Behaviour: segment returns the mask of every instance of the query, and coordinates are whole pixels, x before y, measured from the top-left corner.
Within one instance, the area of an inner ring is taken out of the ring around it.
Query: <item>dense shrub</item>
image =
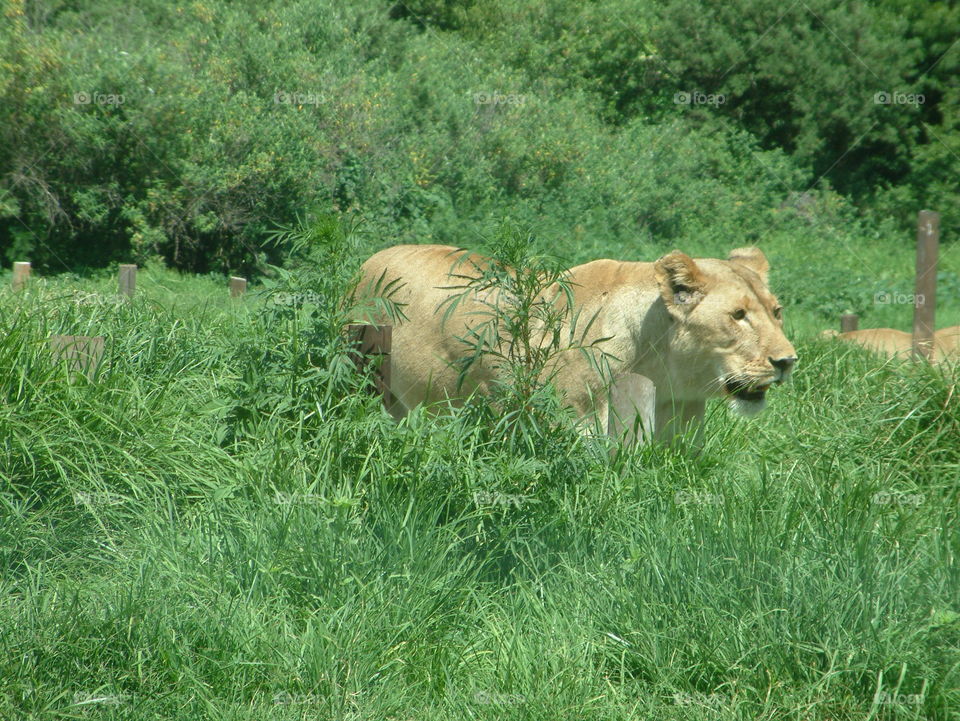
[[[173,266],[203,271],[256,273],[283,256],[264,241],[276,225],[289,225],[307,208],[361,212],[381,242],[436,240],[467,244],[502,216],[539,225],[544,242],[582,258],[613,241],[627,256],[649,254],[708,235],[719,243],[760,238],[775,218],[778,228],[803,228],[793,216],[773,212],[791,192],[802,192],[823,174],[839,191],[872,197],[875,209],[906,220],[918,203],[951,205],[955,126],[944,68],[954,67],[948,53],[936,67],[932,55],[945,41],[934,20],[950,12],[911,7],[902,19],[885,3],[795,6],[778,22],[780,7],[766,0],[653,6],[638,0],[530,3],[419,2],[392,5],[372,0],[347,5],[306,0],[287,5],[212,0],[181,7],[153,1],[131,8],[106,0],[45,7],[9,0],[0,40],[0,249],[8,260],[29,258],[42,270],[162,257]],[[914,81],[932,98],[924,106],[873,103],[874,92],[908,89]],[[677,93],[723,93],[723,105],[675,103]],[[930,59],[930,74],[917,69]]]

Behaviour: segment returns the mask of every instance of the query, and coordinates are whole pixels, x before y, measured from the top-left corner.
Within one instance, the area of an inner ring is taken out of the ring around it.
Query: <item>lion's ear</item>
[[[766,286],[767,284],[769,264],[765,256],[761,250],[754,246],[733,249],[730,253],[728,259],[731,262],[735,262],[756,272]]]
[[[691,310],[704,296],[706,289],[706,279],[692,258],[679,251],[675,250],[656,261],[654,265],[654,272],[660,288],[661,295],[670,312]]]

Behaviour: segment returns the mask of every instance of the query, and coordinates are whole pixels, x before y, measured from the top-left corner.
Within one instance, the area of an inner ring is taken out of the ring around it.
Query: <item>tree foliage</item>
[[[203,0],[188,4],[149,2],[132,7],[112,0],[34,3],[6,0],[0,32],[0,249],[8,260],[29,258],[42,270],[160,257],[179,269],[254,273],[283,258],[266,240],[272,228],[290,225],[308,208],[361,213],[384,241],[467,242],[502,217],[537,226],[539,236],[574,258],[587,257],[602,239],[637,255],[710,231],[720,242],[756,238],[789,195],[817,186],[877,218],[894,217],[906,226],[920,205],[942,210],[945,230],[956,229],[958,149],[955,30],[959,12],[955,2],[813,1],[786,7],[772,0],[667,0],[619,0],[480,3],[448,0],[258,3]],[[924,102],[877,102],[878,94],[923,96]]]

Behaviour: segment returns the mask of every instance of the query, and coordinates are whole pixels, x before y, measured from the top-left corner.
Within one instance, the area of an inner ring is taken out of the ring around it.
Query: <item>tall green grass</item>
[[[792,383],[777,390],[765,415],[747,422],[711,405],[703,451],[694,457],[659,445],[611,454],[602,442],[559,429],[547,442],[517,449],[467,412],[436,417],[418,411],[396,424],[342,359],[345,348],[333,328],[346,309],[329,304],[363,250],[343,245],[343,272],[307,263],[232,302],[221,282],[154,271],[143,275],[133,302],[76,301],[73,291],[113,293],[108,278],[39,280],[24,294],[0,293],[0,719],[239,719],[960,719],[959,412],[955,376],[919,366],[886,364],[866,353],[802,335],[796,339],[802,361]],[[52,365],[45,341],[51,333],[106,335],[107,356],[92,382]]]

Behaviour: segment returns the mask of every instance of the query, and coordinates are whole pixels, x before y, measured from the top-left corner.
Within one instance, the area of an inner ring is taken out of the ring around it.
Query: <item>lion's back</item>
[[[900,358],[908,358],[912,356],[913,339],[911,333],[896,329],[884,328],[873,328],[841,333],[829,333],[825,331],[821,335],[825,337],[833,337],[843,341],[854,343],[872,351]],[[960,340],[960,326],[954,326],[936,331],[934,336],[935,350],[935,361],[939,362],[958,357],[958,340]]]
[[[466,280],[457,275],[476,276],[475,265],[484,261],[482,257],[452,246],[442,245],[398,245],[379,252],[362,264],[358,297],[382,297],[395,304],[403,316],[393,324],[391,359],[392,387],[394,394],[407,410],[424,401],[432,401],[460,395],[457,385],[459,371],[452,364],[465,353],[463,341],[474,305],[467,296],[447,315],[452,299],[463,292]],[[381,314],[378,322],[388,322]]]

